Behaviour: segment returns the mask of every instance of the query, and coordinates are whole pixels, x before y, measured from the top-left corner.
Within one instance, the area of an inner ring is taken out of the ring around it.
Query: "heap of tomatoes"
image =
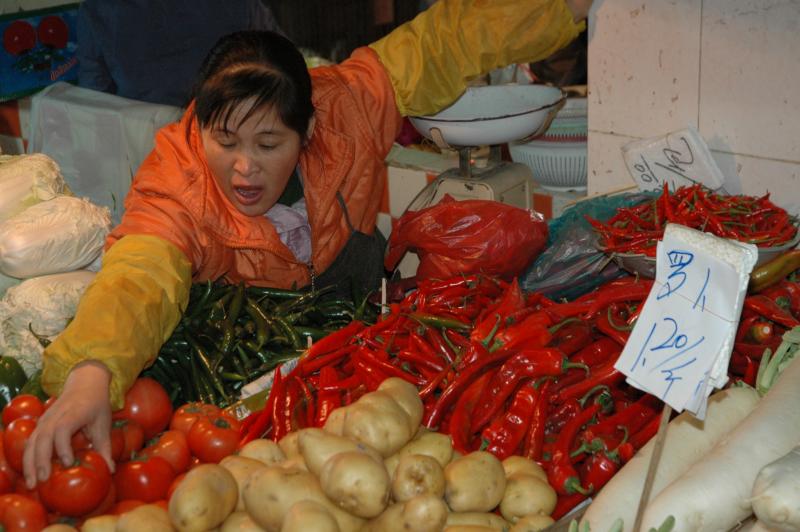
[[[139,378],[126,395],[124,408],[114,413],[110,436],[112,446],[111,453],[115,466],[113,472],[82,431],[72,436],[71,444],[76,460],[67,467],[54,456],[51,476],[31,490],[27,489],[22,475],[25,444],[42,416],[54,399],[43,402],[35,396],[24,394],[13,398],[2,412],[2,430],[0,434],[0,531],[40,530],[50,523],[67,520],[77,524],[89,517],[106,514],[121,514],[145,503],[166,504],[170,494],[190,468],[201,463],[216,463],[235,451],[239,440],[240,422],[217,406],[201,403],[188,403],[174,410],[167,394],[160,384],[149,378]]]

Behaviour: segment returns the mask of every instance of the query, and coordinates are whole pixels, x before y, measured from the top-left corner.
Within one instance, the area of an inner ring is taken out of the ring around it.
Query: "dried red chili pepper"
[[[781,337],[776,334],[773,339],[763,344],[753,344],[742,342],[734,342],[734,351],[752,358],[760,360],[765,350],[770,349],[774,353],[781,342]]]
[[[456,357],[456,353],[447,343],[442,333],[435,328],[427,327],[424,332],[424,337],[432,347],[434,351],[444,358],[448,364],[453,364]]]
[[[560,433],[564,426],[576,416],[581,410],[581,406],[577,398],[573,398],[558,405],[548,416],[546,420],[546,434],[555,434]],[[547,396],[549,404],[553,402],[549,399],[552,395]]]
[[[466,365],[464,369],[452,383],[442,392],[437,401],[428,418],[424,420],[425,426],[429,428],[436,428],[443,418],[445,413],[464,390],[480,376],[484,374],[490,378],[491,374],[487,372],[488,369],[501,364],[507,360],[512,354],[504,352],[489,353],[487,352],[486,356],[479,357],[473,363]]]
[[[487,345],[491,338],[491,334],[507,316],[525,307],[525,297],[520,288],[517,278],[514,278],[514,282],[510,283],[497,303],[492,307],[487,310],[483,317],[479,317],[479,321],[475,325],[470,334],[470,339],[475,342],[479,341],[483,342]]]
[[[302,376],[308,376],[324,367],[333,365],[345,358],[350,354],[357,349],[358,345],[352,344],[334,350],[328,353],[321,354],[312,359],[304,359],[299,362],[295,370]]]
[[[647,280],[641,279],[637,282],[631,283],[621,287],[610,287],[604,286],[597,294],[597,296],[592,305],[586,313],[585,318],[589,319],[608,306],[613,303],[628,301],[642,301],[647,298],[651,290],[653,284],[653,280]]]
[[[521,385],[515,394],[507,410],[496,417],[481,433],[483,441],[482,448],[502,460],[516,453],[524,439],[532,419],[537,402],[547,403],[546,402],[532,380]]]
[[[410,362],[414,364],[418,370],[427,369],[436,372],[441,372],[445,367],[440,358],[430,358],[419,353],[407,350],[401,350],[396,355],[397,359],[406,362]]]
[[[278,367],[275,372],[272,387],[270,391],[270,396],[275,393],[275,399],[272,403],[272,414],[273,426],[272,439],[276,442],[291,431],[291,415],[294,408],[294,402],[286,382],[286,378],[282,374]]]
[[[466,454],[475,450],[478,446],[475,442],[474,434],[469,429],[470,424],[469,420],[482,388],[486,385],[491,374],[487,373],[482,375],[465,387],[455,404],[448,425],[448,431],[451,436],[454,449],[462,453]],[[433,411],[430,416],[433,417]]]
[[[326,336],[313,344],[307,350],[301,358],[299,363],[309,362],[320,356],[344,347],[352,338],[355,335],[362,331],[366,327],[361,321],[353,321],[344,327]]]
[[[570,356],[591,344],[594,339],[591,328],[587,322],[580,320],[576,320],[568,323],[564,323],[551,327],[550,331],[553,336],[547,347],[555,347],[562,351],[566,356]]]
[[[548,480],[559,495],[570,495],[576,493],[588,494],[591,490],[583,487],[578,473],[572,463],[571,454],[573,443],[580,429],[591,421],[600,409],[600,405],[594,404],[584,410],[566,424],[559,434],[554,447],[552,457],[546,468]]]
[[[788,328],[792,328],[796,326],[800,325],[800,322],[789,313],[780,307],[772,300],[760,294],[747,296],[744,301],[744,307],[757,313],[767,319],[780,324]]]
[[[411,383],[417,386],[423,385],[423,381],[419,377],[393,365],[382,357],[377,356],[376,353],[381,353],[385,356],[385,352],[375,352],[359,346],[354,355],[356,361],[369,368],[370,367],[375,369],[387,376],[398,377]]]
[[[506,401],[514,391],[522,379],[530,378],[535,379],[548,376],[555,377],[560,375],[570,368],[582,366],[571,363],[560,349],[554,348],[523,349],[512,355],[494,374],[488,386],[483,390],[480,400],[473,413],[471,424],[471,430],[478,431],[490,421],[504,406]]]
[[[604,486],[620,469],[620,463],[612,459],[603,451],[599,451],[590,455],[589,458],[582,463],[580,469],[580,475],[582,483],[595,492]]]
[[[558,495],[556,506],[551,514],[552,518],[557,521],[566,515],[581,503],[586,500],[589,496],[579,493],[569,495]]]
[[[779,283],[780,287],[784,289],[789,296],[790,302],[790,312],[796,317],[800,317],[800,284],[788,280],[784,280]]]
[[[548,379],[539,385],[538,393],[531,417],[528,429],[523,441],[523,456],[538,462],[542,461],[542,453],[545,435],[546,424],[549,405],[547,398],[551,381],[552,380]]]
[[[339,390],[330,390],[326,387],[334,386],[339,378],[338,372],[332,366],[327,366],[320,369],[320,374],[317,405],[317,411],[314,426],[319,427],[323,426],[328,417],[333,410],[341,406],[341,394]]]
[[[600,385],[614,386],[624,380],[625,376],[614,367],[614,361],[594,369],[589,377],[581,381],[559,390],[551,396],[551,400],[556,403],[561,403],[568,399],[580,397],[593,388]]]
[[[629,337],[632,326],[625,325],[623,326],[619,326],[612,321],[611,315],[612,310],[610,305],[605,312],[600,311],[595,320],[594,323],[599,331],[616,342],[621,346],[624,347]]]
[[[613,436],[622,426],[632,434],[636,432],[648,422],[653,416],[657,416],[661,410],[662,404],[657,398],[649,394],[645,394],[627,408],[607,417],[590,427],[582,434],[581,438],[585,441],[591,441],[598,437],[605,436]]]
[[[591,368],[599,364],[606,363],[610,360],[616,360],[621,352],[619,344],[607,336],[604,336],[582,349],[569,359],[574,362],[585,364]]]
[[[656,435],[660,426],[661,414],[656,416],[655,416],[650,420],[638,431],[630,436],[627,443],[631,445],[635,451],[642,447]]]
[[[547,327],[551,325],[551,319],[547,314],[539,312],[530,316],[521,322],[501,330],[495,335],[491,350],[503,349],[530,348],[544,347],[552,340],[552,336]]]

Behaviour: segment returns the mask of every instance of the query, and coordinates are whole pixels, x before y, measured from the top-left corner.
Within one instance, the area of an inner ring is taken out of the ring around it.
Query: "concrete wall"
[[[744,194],[772,193],[773,201],[800,214],[800,0],[595,0],[589,23],[589,194],[601,193],[633,185],[620,153],[620,147],[632,140],[662,135],[691,125],[696,127],[709,145],[720,169],[728,176],[739,175]]]

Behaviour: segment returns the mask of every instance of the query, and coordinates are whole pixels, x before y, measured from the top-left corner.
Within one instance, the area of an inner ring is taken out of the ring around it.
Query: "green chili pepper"
[[[19,363],[15,358],[8,356],[2,356],[0,359],[0,410],[18,394],[27,382],[27,378],[22,368]]]

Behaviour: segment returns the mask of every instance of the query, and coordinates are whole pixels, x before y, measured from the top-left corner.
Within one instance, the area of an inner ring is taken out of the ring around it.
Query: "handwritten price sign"
[[[725,179],[703,138],[695,128],[690,127],[683,130],[673,132],[663,136],[636,141],[626,144],[622,149],[624,159],[629,172],[641,190],[662,190],[664,183],[668,183],[670,188],[674,190],[679,187],[700,183],[716,191],[725,185]]]
[[[747,285],[747,276],[754,265],[757,253],[754,246],[735,243],[678,225],[669,225],[657,249],[657,266],[655,283],[626,345],[615,367],[626,375],[631,384],[660,398],[678,411],[687,409],[699,417],[704,417],[706,399],[714,387],[721,387],[727,381],[727,367]]]

